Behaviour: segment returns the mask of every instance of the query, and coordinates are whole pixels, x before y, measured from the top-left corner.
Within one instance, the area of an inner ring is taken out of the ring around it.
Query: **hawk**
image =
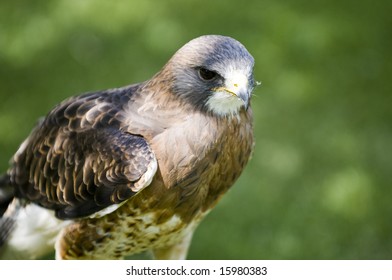
[[[205,35],[192,40],[177,51],[162,69],[149,80],[124,87],[89,93],[70,98],[57,105],[45,118],[41,119],[14,155],[7,173],[0,179],[1,205],[5,210],[0,221],[0,257],[5,258],[36,258],[54,250],[56,259],[119,259],[144,251],[151,251],[156,259],[185,259],[194,229],[239,177],[250,157],[254,144],[250,98],[255,85],[253,75],[254,59],[244,46],[233,38],[217,35]]]

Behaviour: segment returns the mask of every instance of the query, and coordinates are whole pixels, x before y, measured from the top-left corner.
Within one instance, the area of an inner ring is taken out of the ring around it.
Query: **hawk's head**
[[[205,35],[192,40],[178,50],[166,66],[172,71],[173,79],[173,92],[177,94],[200,109],[220,116],[233,115],[238,113],[242,107],[248,109],[251,94],[255,84],[253,73],[254,59],[242,44],[235,40],[229,37],[214,35]]]

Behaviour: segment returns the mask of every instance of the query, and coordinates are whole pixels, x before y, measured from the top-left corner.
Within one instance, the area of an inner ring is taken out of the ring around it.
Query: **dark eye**
[[[216,72],[208,70],[204,68],[200,68],[198,72],[199,72],[199,76],[204,80],[208,81],[212,80],[217,77],[218,74]]]

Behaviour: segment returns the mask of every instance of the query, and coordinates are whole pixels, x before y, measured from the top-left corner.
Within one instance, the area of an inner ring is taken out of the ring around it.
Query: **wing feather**
[[[88,94],[79,98],[72,98],[56,107],[31,133],[23,150],[16,154],[11,171],[11,181],[15,182],[17,196],[28,200],[47,208],[55,210],[57,218],[70,219],[88,216],[101,211],[106,208],[114,209],[124,201],[130,198],[150,183],[157,169],[157,162],[154,154],[147,142],[141,135],[134,135],[122,130],[120,126],[121,121],[117,118],[123,105],[119,101],[124,102],[128,99],[119,92],[103,92],[94,94]]]

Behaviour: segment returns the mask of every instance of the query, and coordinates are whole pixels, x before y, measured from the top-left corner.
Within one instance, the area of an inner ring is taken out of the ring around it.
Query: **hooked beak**
[[[232,75],[226,78],[226,82],[224,87],[220,88],[225,92],[229,93],[237,98],[242,102],[245,109],[248,109],[249,105],[251,90],[249,87],[249,83],[248,78],[244,75],[240,73],[233,73]]]

